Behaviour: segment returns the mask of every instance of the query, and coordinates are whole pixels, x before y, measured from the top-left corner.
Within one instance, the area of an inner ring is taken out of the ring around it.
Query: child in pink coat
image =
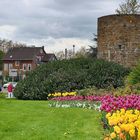
[[[13,98],[13,85],[10,83],[7,88],[8,92],[8,98]]]

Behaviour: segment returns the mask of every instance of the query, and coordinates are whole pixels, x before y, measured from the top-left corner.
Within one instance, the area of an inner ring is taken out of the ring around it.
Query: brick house
[[[3,76],[5,80],[6,76],[12,77],[15,80],[24,79],[24,78],[28,72],[34,69],[38,66],[43,63],[47,63],[47,62],[56,60],[56,56],[53,54],[48,54],[44,51],[44,47],[22,47],[18,48],[13,48],[9,49],[9,50],[5,55],[3,59]]]

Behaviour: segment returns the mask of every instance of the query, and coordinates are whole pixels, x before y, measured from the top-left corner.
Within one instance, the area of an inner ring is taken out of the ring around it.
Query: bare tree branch
[[[140,5],[139,0],[125,0],[125,2],[119,5],[119,9],[116,9],[116,13],[119,14],[139,14],[140,12]]]

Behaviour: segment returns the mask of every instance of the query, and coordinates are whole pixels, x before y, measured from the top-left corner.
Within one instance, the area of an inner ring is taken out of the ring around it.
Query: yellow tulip
[[[111,113],[107,113],[106,116],[107,120],[111,115]]]
[[[113,131],[110,135],[111,139],[117,138],[116,137],[116,133],[114,132]]]
[[[114,126],[114,130],[118,135],[121,131],[120,127],[116,126]]]
[[[129,133],[131,137],[135,137],[135,130],[133,129],[132,128],[129,132]]]

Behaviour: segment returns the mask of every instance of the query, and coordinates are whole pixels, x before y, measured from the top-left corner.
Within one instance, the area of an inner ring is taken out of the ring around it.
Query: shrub
[[[140,84],[140,61],[139,63],[132,71],[129,75],[127,79],[129,84],[135,85],[136,84]]]
[[[111,85],[116,88],[123,85],[123,79],[129,72],[128,68],[124,68],[124,67],[114,63],[101,60],[85,58],[81,58],[77,59],[65,60],[60,61],[50,62],[46,64],[44,64],[40,66],[35,70],[29,73],[27,77],[22,81],[18,83],[16,88],[14,92],[14,95],[19,99],[47,99],[47,95],[50,93],[59,92],[68,92],[82,89],[94,86],[97,88],[105,88]]]

